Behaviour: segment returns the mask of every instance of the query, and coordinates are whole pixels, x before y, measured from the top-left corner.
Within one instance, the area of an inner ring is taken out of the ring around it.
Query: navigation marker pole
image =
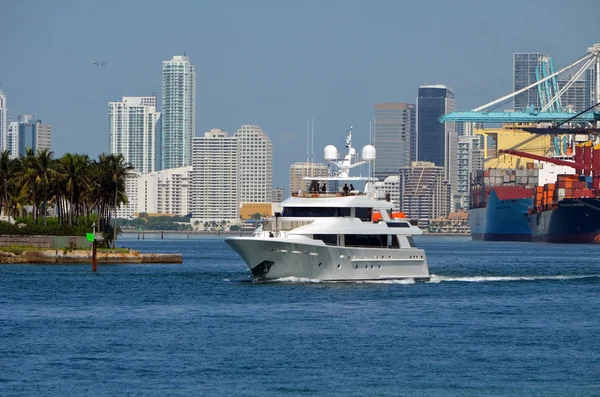
[[[94,223],[92,224],[93,230],[92,250],[92,272],[97,272],[97,244],[95,236],[95,228],[96,224]]]

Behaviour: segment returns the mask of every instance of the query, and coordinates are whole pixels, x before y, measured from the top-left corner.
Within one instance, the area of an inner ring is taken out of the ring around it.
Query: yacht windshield
[[[281,217],[343,217],[350,216],[350,208],[321,207],[284,207]]]

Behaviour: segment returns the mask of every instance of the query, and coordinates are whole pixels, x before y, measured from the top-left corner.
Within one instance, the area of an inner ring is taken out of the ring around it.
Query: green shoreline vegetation
[[[0,207],[8,220],[0,222],[0,234],[11,235],[32,235],[83,236],[92,231],[92,225],[96,224],[96,230],[104,236],[104,247],[116,247],[116,238],[118,233],[117,220],[113,218],[117,207],[128,203],[125,191],[125,182],[127,177],[132,174],[133,167],[125,161],[122,155],[102,154],[94,161],[86,155],[68,153],[55,160],[53,151],[43,150],[35,152],[28,148],[24,157],[11,159],[7,150],[0,154]],[[56,217],[51,217],[49,213],[55,213]]]

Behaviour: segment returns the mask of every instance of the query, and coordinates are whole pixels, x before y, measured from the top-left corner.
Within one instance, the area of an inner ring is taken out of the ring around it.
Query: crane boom
[[[531,153],[510,149],[498,150],[498,153],[503,153],[526,158],[552,163],[558,165],[568,166],[577,169],[581,169],[587,172],[592,172],[595,170],[590,166],[586,165],[582,163],[577,163],[565,160],[557,159],[544,156],[536,155]]]

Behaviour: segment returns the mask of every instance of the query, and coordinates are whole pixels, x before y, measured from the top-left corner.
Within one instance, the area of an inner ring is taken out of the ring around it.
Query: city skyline
[[[150,0],[145,10],[113,0],[98,4],[81,4],[77,7],[34,1],[26,4],[12,3],[0,6],[6,22],[0,28],[0,33],[6,38],[4,62],[0,63],[0,87],[8,97],[8,116],[26,113],[40,114],[53,128],[53,149],[58,157],[66,152],[86,153],[93,157],[108,151],[106,103],[122,96],[140,96],[161,91],[161,61],[185,52],[195,62],[198,83],[196,136],[213,128],[231,131],[243,124],[258,124],[268,131],[274,145],[274,186],[287,185],[289,164],[304,160],[305,122],[307,115],[315,119],[315,151],[319,162],[321,148],[328,144],[342,145],[346,128],[354,126],[356,147],[368,143],[372,104],[385,101],[414,103],[420,84],[445,84],[457,94],[457,109],[469,109],[510,92],[512,88],[512,56],[519,52],[538,52],[552,55],[557,68],[567,65],[584,54],[588,46],[597,41],[597,27],[580,23],[569,29],[558,28],[543,34],[529,22],[528,14],[550,19],[560,3],[551,1],[543,8],[515,1],[494,8],[494,17],[489,16],[491,7],[468,1],[460,9],[444,2],[409,4],[381,1],[371,4],[358,1],[305,2],[301,3],[260,1],[249,4],[233,1],[212,4],[189,2],[170,7]],[[152,39],[133,46],[123,38],[160,24],[166,20],[179,20],[179,29],[167,29]],[[419,31],[413,40],[402,40],[402,51],[378,51],[393,44],[398,38]],[[33,31],[18,29],[16,23],[25,15],[37,28]],[[109,19],[120,28],[107,30],[104,21]],[[594,6],[592,1],[581,1],[581,6]],[[511,20],[511,29],[506,29],[505,20]],[[425,30],[419,20],[429,21]],[[105,66],[94,66],[98,61],[106,62]],[[32,6],[39,12],[29,13]]]

